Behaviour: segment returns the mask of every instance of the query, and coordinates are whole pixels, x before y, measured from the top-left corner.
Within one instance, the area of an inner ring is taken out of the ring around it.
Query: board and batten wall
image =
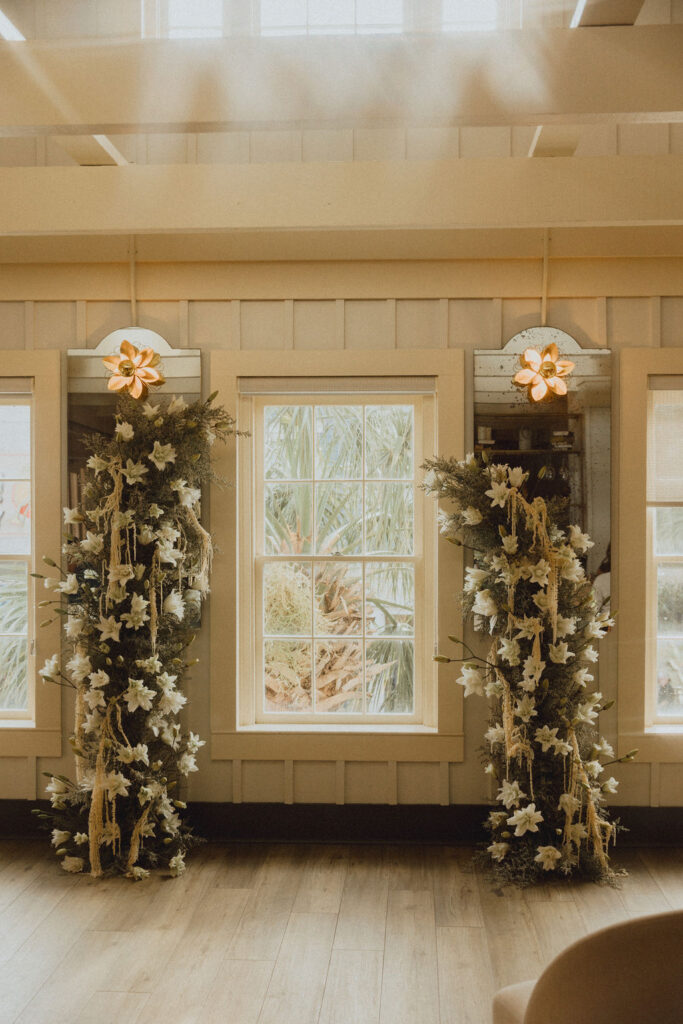
[[[541,323],[540,263],[537,259],[287,263],[139,264],[137,322],[162,334],[172,346],[202,349],[272,350],[274,360],[287,358],[287,350],[386,349],[389,366],[391,349],[452,347],[466,350],[466,416],[469,448],[472,443],[472,350],[501,347],[516,332]],[[273,761],[268,758],[268,737],[264,736],[262,760],[212,760],[209,745],[200,752],[200,772],[189,779],[189,799],[208,801],[425,804],[478,803],[491,799],[488,780],[482,773],[479,750],[488,717],[484,700],[465,700],[465,761],[458,763],[392,763]],[[616,494],[619,449],[618,418],[619,351],[627,346],[683,346],[683,258],[652,258],[565,260],[552,269],[546,322],[572,334],[585,347],[608,347],[614,352],[612,494]],[[131,325],[126,264],[62,264],[5,265],[0,276],[0,349],[94,347],[111,330]],[[683,805],[683,764],[635,763],[610,768],[622,783],[611,804],[650,806]],[[64,755],[62,759],[8,758],[0,760],[0,798],[33,799],[44,794],[43,772],[73,774],[67,738],[73,719],[66,692],[64,696]],[[209,624],[207,615],[197,645],[199,662],[188,681],[187,725],[204,737],[209,737]],[[608,698],[619,696],[616,669],[619,625],[602,642],[598,685]],[[615,707],[602,715],[601,732],[613,743],[616,727]],[[613,548],[618,556],[615,572],[628,572],[628,553],[619,553],[613,507]],[[208,358],[202,371],[208,380]]]

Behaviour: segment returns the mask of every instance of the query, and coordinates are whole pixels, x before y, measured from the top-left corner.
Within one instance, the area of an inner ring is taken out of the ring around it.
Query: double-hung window
[[[648,394],[648,470],[647,493],[648,517],[648,629],[647,633],[648,717],[652,723],[683,723],[683,444],[683,390],[667,390],[649,389]]]
[[[37,610],[38,601],[52,597],[30,573],[42,565],[42,554],[60,560],[62,521],[61,509],[62,415],[61,353],[52,351],[4,351],[0,383],[0,756],[59,756],[61,752],[61,690],[56,684],[44,682],[35,670],[60,649],[60,618],[51,607]],[[45,628],[39,628],[43,620],[51,620]]]
[[[244,545],[241,578],[251,589],[251,614],[243,618],[240,640],[242,679],[253,679],[253,704],[249,703],[248,720],[265,723],[366,724],[412,724],[434,717],[433,656],[435,633],[434,506],[419,488],[425,451],[425,438],[434,436],[434,389],[432,379],[316,380],[294,379],[242,381],[242,394],[251,407],[251,488],[242,488],[244,523],[250,542]]]

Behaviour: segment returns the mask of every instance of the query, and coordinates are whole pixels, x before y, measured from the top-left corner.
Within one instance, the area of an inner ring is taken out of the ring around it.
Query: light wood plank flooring
[[[176,880],[155,877],[137,885],[122,879],[94,880],[61,872],[45,843],[30,841],[0,842],[0,1024],[489,1024],[492,995],[498,987],[537,975],[559,950],[590,930],[623,919],[683,905],[683,855],[679,849],[616,850],[615,865],[629,870],[619,889],[580,883],[502,890],[471,866],[471,849],[456,847],[265,845],[206,845],[192,855],[186,875]]]

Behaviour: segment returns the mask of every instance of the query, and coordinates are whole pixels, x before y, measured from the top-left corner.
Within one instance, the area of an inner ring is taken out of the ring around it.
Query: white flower
[[[46,660],[44,666],[38,673],[42,678],[49,678],[59,674],[59,656],[55,654]]]
[[[83,522],[83,517],[78,508],[71,509],[64,507],[63,510],[64,521],[65,525],[74,525]]]
[[[558,809],[562,810],[567,815],[571,817],[575,811],[580,807],[580,801],[575,797],[568,793],[563,793],[559,799]]]
[[[149,767],[148,748],[146,744],[139,743],[134,747],[125,747],[121,744],[118,748],[117,754],[118,760],[128,765],[134,761],[140,761]]]
[[[185,863],[183,855],[179,853],[174,856],[169,862],[169,868],[173,876],[176,877],[182,874],[185,870]]]
[[[500,638],[498,652],[501,658],[508,662],[509,666],[516,666],[520,664],[520,644],[515,640]]]
[[[598,712],[594,710],[593,702],[586,702],[578,704],[576,715],[577,721],[582,722],[587,724],[591,724],[597,720],[598,716]]]
[[[540,619],[526,616],[515,621],[515,625],[518,630],[515,638],[518,640],[523,639],[533,639],[540,625]]]
[[[493,859],[499,862],[503,860],[510,848],[509,843],[503,842],[495,842],[488,846],[487,849]]]
[[[187,751],[192,754],[197,753],[200,748],[205,745],[206,741],[201,740],[198,735],[190,731],[186,746],[187,746]]]
[[[163,510],[155,503],[153,503],[149,506],[148,513],[151,517],[156,519],[161,517],[163,514]]]
[[[141,659],[136,660],[136,666],[149,673],[157,673],[161,671],[161,663],[159,659],[155,654],[149,657],[150,658],[139,660]]]
[[[140,881],[146,879],[150,874],[149,870],[144,868],[140,866],[133,866],[129,872],[129,876],[135,881]]]
[[[525,691],[531,693],[536,689],[546,666],[546,662],[536,659],[531,655],[525,659],[524,664],[523,676],[520,685]]]
[[[619,783],[615,778],[611,776],[606,781],[602,783],[601,788],[601,792],[611,794],[616,794]]]
[[[602,766],[598,760],[591,760],[584,763],[584,768],[588,776],[592,779],[596,779],[603,770]]]
[[[161,731],[161,738],[163,742],[174,750],[179,750],[181,743],[180,728],[180,724],[176,722],[172,724],[165,723]]]
[[[542,865],[544,870],[555,870],[557,863],[561,858],[561,852],[552,846],[539,846],[537,855],[535,856],[534,860]]]
[[[463,589],[467,592],[472,592],[477,590],[488,577],[490,575],[486,570],[470,567],[466,569],[466,577]]]
[[[78,832],[73,836],[75,844],[79,845],[83,845],[89,841],[88,833]]]
[[[594,681],[594,677],[590,672],[586,667],[579,669],[573,674],[573,679],[574,683],[581,687],[585,687],[590,682]]]
[[[576,619],[573,617],[565,617],[558,615],[556,622],[556,630],[557,636],[561,639],[567,636],[575,635],[576,629]]]
[[[599,655],[595,648],[591,646],[587,646],[581,654],[581,660],[589,661],[590,662],[595,663],[598,661]]]
[[[56,590],[59,585],[59,581],[49,577],[44,578],[44,588],[48,590]]]
[[[502,682],[496,678],[487,681],[485,688],[485,696],[489,698],[498,698],[502,697],[504,690]]]
[[[127,564],[123,564],[109,569],[108,574],[108,580],[112,583],[127,583],[134,575],[134,571],[131,565]]]
[[[516,537],[510,536],[506,536],[502,538],[502,544],[506,554],[515,554],[518,549],[518,541]]]
[[[51,776],[49,784],[46,787],[46,792],[51,794],[51,796],[60,796],[67,793],[69,791],[69,787],[63,780],[53,776]]]
[[[155,532],[149,524],[143,524],[139,531],[138,530],[137,538],[139,542],[144,545],[151,543],[155,538]]]
[[[517,806],[522,799],[526,798],[526,793],[520,790],[519,784],[516,780],[511,783],[504,779],[499,790],[496,799],[504,805],[508,810]]]
[[[78,593],[79,586],[77,578],[75,574],[67,574],[66,580],[58,583],[55,589],[63,594],[72,595]]]
[[[583,823],[578,822],[571,825],[568,830],[570,840],[578,846],[579,846],[582,840],[588,837],[588,831]]]
[[[541,558],[538,562],[529,566],[529,577],[530,581],[544,587],[547,585],[550,571],[550,565],[545,559]]]
[[[574,653],[570,651],[566,642],[562,641],[555,644],[548,644],[548,650],[550,658],[555,664],[565,664],[572,658],[574,658]]]
[[[573,560],[568,560],[567,564],[562,567],[560,573],[562,579],[574,582],[579,582],[585,578],[585,572],[580,562],[576,559]]]
[[[492,482],[492,487],[484,493],[491,498],[492,507],[500,506],[501,508],[505,508],[507,497],[510,492],[505,482]]]
[[[170,690],[162,693],[158,700],[158,709],[161,714],[177,714],[185,704],[187,699],[184,695],[179,692],[174,690]]]
[[[90,710],[92,711],[100,707],[106,707],[106,698],[100,689],[95,688],[84,691],[83,697]]]
[[[188,752],[184,752],[178,760],[178,769],[183,776],[188,776],[192,772],[198,771],[194,755]]]
[[[465,524],[471,526],[477,525],[482,522],[483,517],[480,511],[472,506],[469,506],[468,508],[462,511],[462,517]]]
[[[508,468],[508,477],[510,486],[518,489],[521,488],[528,475],[521,467],[516,467],[512,468]]]
[[[76,639],[82,631],[84,626],[84,620],[78,616],[68,615],[64,627],[65,633],[69,639]]]
[[[87,531],[85,540],[80,541],[81,550],[94,554],[98,554],[102,552],[104,545],[104,540],[103,535]]]
[[[82,728],[86,733],[98,733],[104,720],[104,719],[100,712],[95,710],[84,717]]]
[[[132,712],[139,708],[146,710],[151,710],[152,704],[155,694],[153,690],[145,686],[143,680],[128,678],[128,689],[123,693],[123,697],[127,702],[128,711]]]
[[[555,743],[555,753],[559,756],[564,756],[569,754],[572,750],[571,744],[567,741],[559,740]]]
[[[156,681],[159,688],[165,693],[173,690],[177,675],[170,675],[166,672],[162,673],[163,674],[158,675]]]
[[[590,540],[589,535],[582,532],[578,526],[574,525],[569,525],[569,541],[572,546],[581,553],[585,553],[590,548],[594,546],[594,542]]]
[[[484,692],[484,678],[481,671],[477,668],[473,666],[464,665],[461,670],[461,674],[455,681],[464,687],[465,691],[465,697],[469,696],[473,694],[483,696]]]
[[[95,454],[88,458],[86,465],[94,471],[96,476],[101,472],[107,468],[109,464],[108,460],[104,459]]]
[[[130,423],[124,421],[117,424],[115,428],[115,434],[118,440],[125,441],[130,441],[134,436],[134,429]]]
[[[71,856],[65,856],[61,862],[61,868],[70,873],[79,873],[83,871],[85,864],[85,862],[83,858]]]
[[[131,509],[115,511],[111,519],[111,526],[117,529],[125,529],[133,525],[134,513]],[[126,568],[126,566],[121,566],[120,568]]]
[[[547,752],[557,741],[557,737],[558,727],[550,729],[548,725],[544,725],[543,727],[536,730],[535,737],[536,742],[540,744],[543,752]]]
[[[107,790],[110,797],[117,796],[127,796],[129,787],[131,783],[121,772],[108,772],[104,781],[104,785]]]
[[[613,758],[614,756],[614,748],[608,743],[604,737],[600,737],[600,743],[594,743],[592,749],[595,756],[599,756]]]
[[[76,652],[66,665],[66,668],[73,682],[77,683],[81,683],[92,670],[92,665],[88,657]]]
[[[501,743],[504,741],[505,733],[504,729],[501,724],[489,728],[485,734],[485,738],[489,743],[492,746],[497,743]]]
[[[130,612],[121,614],[121,619],[126,621],[126,628],[137,631],[143,624],[149,620],[149,616],[146,611],[149,602],[140,595],[134,593],[131,599],[131,608]]]
[[[530,803],[524,808],[517,810],[512,816],[507,819],[507,824],[516,826],[514,835],[518,837],[524,835],[527,831],[538,832],[538,824],[544,820],[542,814],[536,811],[535,803]]]
[[[128,484],[133,485],[141,482],[144,475],[149,472],[147,467],[142,463],[132,461],[132,459],[128,458],[125,466],[122,470]]]
[[[174,396],[167,409],[168,414],[173,415],[181,413],[188,408],[187,404],[181,396]]]
[[[163,606],[164,613],[173,615],[178,621],[182,621],[184,617],[184,606],[182,596],[179,592],[174,590],[164,599]]]
[[[156,417],[161,407],[157,404],[154,404],[150,402],[146,402],[142,407],[143,414],[147,419],[152,420]]]
[[[488,819],[491,828],[496,829],[502,825],[502,823],[506,821],[508,815],[503,811],[490,811]]]
[[[159,471],[163,471],[169,464],[175,462],[176,458],[176,452],[171,444],[161,444],[158,440],[154,442],[153,451],[147,457],[155,466]]]
[[[177,479],[171,482],[171,489],[176,491],[181,505],[185,507],[191,507],[201,498],[201,493],[199,489],[188,486],[185,480],[181,479]]]
[[[534,699],[529,693],[525,693],[516,703],[513,710],[516,717],[525,723],[529,723],[531,718],[538,716],[535,707]]]
[[[63,846],[71,837],[71,832],[57,829],[53,829],[51,835],[52,835],[51,842],[55,847]]]
[[[490,590],[486,589],[480,591],[476,594],[472,609],[474,613],[480,614],[486,616],[492,616],[496,614],[498,609]]]
[[[533,602],[538,607],[541,612],[548,613],[550,609],[550,598],[546,591],[542,590],[533,595]]]
[[[165,544],[161,543],[157,545],[157,549],[159,556],[160,562],[176,565],[183,557],[183,553],[179,550]]]
[[[100,614],[100,622],[95,624],[95,628],[101,632],[100,640],[103,642],[109,639],[119,642],[119,635],[121,628],[121,623],[117,621],[113,615],[106,618]]]
[[[499,483],[507,481],[508,467],[506,464],[492,464],[488,469],[488,474],[491,481]]]

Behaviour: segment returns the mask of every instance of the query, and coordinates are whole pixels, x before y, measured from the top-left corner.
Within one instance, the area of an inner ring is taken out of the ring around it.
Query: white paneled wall
[[[173,345],[210,349],[288,350],[430,348],[497,348],[519,330],[540,322],[540,301],[536,298],[450,298],[412,298],[403,277],[403,292],[398,298],[233,299],[201,301],[179,295],[175,301],[138,301],[139,323],[161,333]],[[491,795],[476,752],[487,724],[484,702],[465,702],[465,761],[461,763],[397,763],[270,761],[265,743],[262,759],[249,761],[211,761],[208,747],[201,752],[201,772],[191,779],[191,796],[197,800],[270,802],[379,803],[480,803]],[[618,355],[620,349],[633,345],[683,346],[683,296],[622,296],[553,298],[548,302],[548,322],[575,336],[583,346],[608,345]],[[105,334],[130,322],[130,304],[124,300],[83,299],[76,293],[70,301],[0,301],[0,348],[95,347]],[[622,787],[613,804],[672,805],[683,804],[683,765],[632,764],[614,767]],[[0,764],[0,798],[34,797],[42,793],[44,771],[72,772],[69,757],[61,760],[10,758]],[[205,628],[198,640],[200,665],[188,683],[190,727],[206,737],[209,732],[208,681],[208,636]],[[599,687],[610,697],[617,696],[616,657],[618,626],[603,643]],[[616,710],[603,714],[602,730],[613,741]],[[72,719],[65,695],[65,735]],[[272,278],[263,294],[273,295]],[[303,273],[316,275],[309,264]],[[459,268],[453,263],[454,280]]]

